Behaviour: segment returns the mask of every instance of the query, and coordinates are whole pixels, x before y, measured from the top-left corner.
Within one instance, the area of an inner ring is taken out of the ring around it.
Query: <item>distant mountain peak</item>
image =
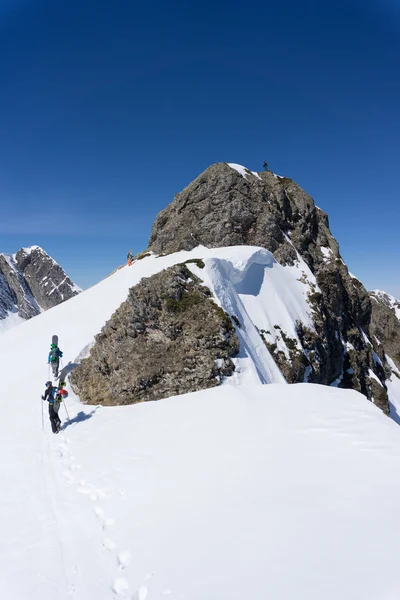
[[[32,317],[76,295],[81,291],[79,287],[75,285],[62,268],[39,245],[19,249],[15,254],[0,254],[0,330]]]

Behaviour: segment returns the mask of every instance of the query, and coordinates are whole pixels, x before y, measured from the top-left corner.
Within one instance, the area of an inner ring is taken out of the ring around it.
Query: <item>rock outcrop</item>
[[[381,343],[385,352],[395,363],[400,370],[400,301],[392,296],[382,291],[377,290],[370,293],[372,304],[372,313],[371,332]]]
[[[209,289],[201,284],[185,265],[176,265],[142,281],[131,289],[127,299],[114,314],[97,336],[88,358],[83,359],[79,366],[72,371],[70,378],[71,385],[84,403],[105,405],[124,404],[157,399],[216,386],[223,378],[233,373],[234,365],[231,359],[239,350],[239,342],[229,316],[212,301]]]
[[[300,327],[298,333],[303,345],[303,356],[299,358],[297,349],[295,359],[300,368],[282,368],[290,382],[302,381],[308,365],[307,381],[353,388],[366,395],[385,411],[389,411],[385,377],[385,363],[379,364],[374,357],[379,353],[379,343],[370,335],[371,313],[371,300],[363,285],[350,274],[340,255],[338,244],[331,234],[327,215],[315,205],[313,199],[292,180],[277,176],[270,172],[254,173],[234,165],[218,163],[211,166],[178,195],[171,204],[158,215],[153,226],[148,249],[160,254],[192,249],[200,244],[209,247],[240,245],[261,246],[271,251],[282,265],[293,265],[300,254],[316,277],[318,286],[312,299],[317,335]]]
[[[71,280],[57,263],[39,247],[35,246],[30,248],[20,250],[14,255],[0,254],[0,329],[2,320],[6,319],[11,314],[16,314],[23,319],[28,319],[78,294],[80,290]]]

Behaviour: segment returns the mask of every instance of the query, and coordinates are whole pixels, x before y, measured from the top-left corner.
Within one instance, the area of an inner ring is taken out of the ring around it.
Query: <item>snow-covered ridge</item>
[[[227,165],[238,172],[246,179],[248,175],[252,175],[256,177],[261,180],[261,178],[257,172],[250,171],[250,170],[243,166],[235,163],[226,163]]]
[[[26,254],[30,254],[35,250],[41,251],[42,253],[46,253],[45,252],[40,246],[34,245],[33,246],[25,247],[22,248],[22,249]],[[51,258],[50,256],[49,258]]]
[[[0,379],[0,477],[3,484],[0,500],[0,589],[4,598],[23,600],[86,600],[94,598],[123,598],[141,600],[166,597],[191,599],[296,598],[338,600],[395,598],[400,586],[398,559],[400,485],[392,473],[400,459],[400,439],[397,425],[357,392],[314,385],[259,385],[264,381],[283,381],[258,332],[268,329],[278,342],[280,329],[295,337],[297,320],[313,327],[307,297],[315,281],[304,263],[283,268],[267,250],[242,246],[216,249],[202,248],[160,257],[153,255],[121,269],[90,289],[1,335],[0,354],[3,375]],[[46,408],[40,398],[48,373],[46,362],[51,336],[57,332],[65,366],[87,355],[96,334],[139,281],[173,265],[201,257],[205,268],[187,262],[187,266],[211,288],[216,302],[237,319],[242,349],[233,383],[197,393],[137,405],[112,408],[85,406],[71,392],[68,400],[59,410],[66,427],[58,436],[51,435]],[[24,368],[15,360],[23,348]],[[29,391],[29,397],[21,397],[21,390]]]
[[[232,383],[239,384],[245,381],[261,383],[283,382],[284,378],[270,354],[265,341],[275,345],[290,358],[285,339],[290,338],[300,346],[296,330],[296,323],[300,322],[310,329],[314,327],[308,297],[312,285],[315,290],[315,278],[305,263],[300,258],[297,266],[283,268],[268,250],[256,247],[246,246],[210,249],[201,246],[189,251],[184,251],[162,257],[151,255],[135,263],[130,267],[125,267],[87,291],[37,317],[34,324],[29,322],[23,325],[22,336],[29,329],[36,330],[36,321],[51,320],[53,329],[59,331],[60,338],[71,344],[69,353],[73,361],[91,342],[104,324],[125,299],[130,288],[141,280],[175,264],[195,258],[203,259],[206,266],[202,269],[189,262],[188,266],[213,292],[215,301],[230,315],[236,317],[241,325],[236,329],[241,342],[241,351],[239,357],[235,359],[237,368]],[[76,318],[79,313],[84,321]]]

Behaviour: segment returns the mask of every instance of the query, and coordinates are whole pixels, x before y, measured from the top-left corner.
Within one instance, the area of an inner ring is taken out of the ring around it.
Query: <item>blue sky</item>
[[[93,284],[123,262],[130,247],[135,252],[145,249],[154,217],[186,185],[211,163],[223,161],[240,163],[259,171],[265,158],[273,171],[293,178],[314,197],[316,204],[329,214],[331,227],[350,270],[370,288],[381,288],[400,296],[399,240],[400,40],[400,0],[317,2],[282,0],[278,2],[151,2],[72,0],[0,0],[0,251],[15,252],[19,247],[37,244],[45,248],[83,288]]]

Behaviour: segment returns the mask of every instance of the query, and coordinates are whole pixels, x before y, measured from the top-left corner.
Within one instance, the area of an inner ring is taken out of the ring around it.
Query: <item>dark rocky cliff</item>
[[[400,301],[387,293],[378,291],[370,292],[372,307],[371,333],[378,338],[382,345],[386,354],[395,362],[396,366],[400,369]]]
[[[338,244],[331,234],[327,215],[315,205],[313,199],[291,179],[275,176],[272,172],[254,173],[221,163],[211,166],[186,188],[157,217],[151,232],[149,250],[159,255],[194,249],[199,244],[210,248],[237,245],[259,246],[273,252],[279,264],[291,266],[304,260],[316,278],[316,285],[308,280],[303,270],[300,280],[309,286],[308,304],[312,307],[313,330],[300,322],[296,324],[297,339],[289,338],[281,328],[281,335],[290,357],[269,340],[267,332],[258,332],[288,382],[308,382],[352,388],[361,392],[388,414],[389,408],[386,381],[391,372],[382,343],[373,333],[377,331],[377,319],[373,322],[370,296],[360,282],[350,274],[340,255]],[[216,385],[234,369],[230,358],[238,351],[238,340],[230,319],[209,299],[209,293],[185,266],[178,265],[145,280],[131,289],[127,300],[116,312],[97,337],[89,356],[71,373],[71,383],[84,401],[92,403],[119,404],[160,398]]]
[[[306,367],[311,366],[308,381],[326,384],[338,381],[340,386],[354,388],[371,399],[387,413],[388,407],[384,368],[374,360],[374,351],[379,351],[378,344],[370,335],[371,303],[368,293],[360,282],[351,276],[340,255],[338,244],[331,234],[327,215],[315,205],[313,199],[292,180],[266,172],[256,174],[246,170],[244,175],[225,163],[218,163],[211,166],[180,193],[176,195],[174,201],[158,215],[153,226],[148,248],[159,254],[191,249],[200,244],[209,247],[240,245],[261,246],[271,251],[282,265],[293,265],[299,254],[306,262],[316,277],[319,289],[313,296],[314,317],[317,335],[300,329],[298,333],[304,348],[303,360],[296,360],[299,368],[295,370],[282,367],[289,381],[302,381]],[[371,374],[371,370],[381,384]]]
[[[20,250],[14,255],[0,254],[0,327],[1,320],[6,318],[9,313],[16,313],[23,319],[28,319],[38,314],[43,310],[49,309],[78,294],[79,290],[58,264],[38,246]]]

